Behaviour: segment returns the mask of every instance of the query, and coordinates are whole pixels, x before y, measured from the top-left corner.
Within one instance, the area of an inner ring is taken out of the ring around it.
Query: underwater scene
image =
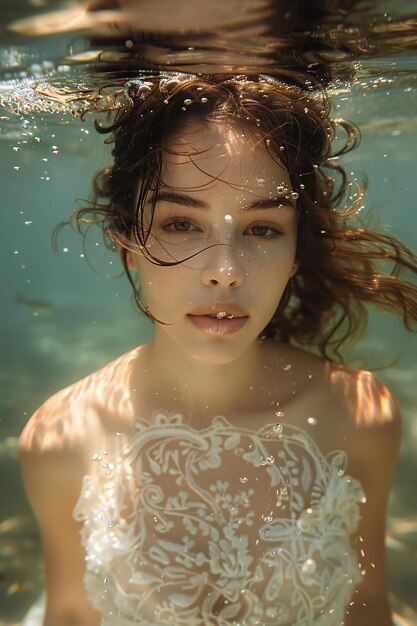
[[[361,144],[340,159],[352,179],[368,185],[361,215],[367,226],[398,238],[414,252],[417,248],[417,17],[414,2],[279,2],[243,1],[203,3],[186,1],[54,2],[48,0],[2,1],[0,36],[0,90],[1,270],[2,281],[0,386],[0,626],[18,625],[45,589],[39,532],[23,487],[18,458],[18,438],[31,414],[50,396],[153,337],[153,324],[135,308],[118,254],[105,243],[99,229],[91,228],[84,239],[69,225],[60,230],[54,246],[54,228],[76,209],[86,205],[91,197],[93,174],[111,163],[111,148],[93,126],[95,120],[104,120],[106,94],[120,88],[126,80],[157,71],[218,74],[268,74],[297,65],[323,77],[332,98],[332,116],[352,121],[361,131]],[[398,626],[417,626],[417,335],[408,332],[394,315],[369,308],[369,326],[358,343],[342,352],[349,365],[374,371],[398,399],[402,416],[401,452],[390,496],[386,535],[390,603]]]

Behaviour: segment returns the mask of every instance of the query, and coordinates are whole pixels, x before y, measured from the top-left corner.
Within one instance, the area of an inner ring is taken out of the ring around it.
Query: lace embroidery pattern
[[[256,431],[236,427],[220,416],[215,417],[207,429],[196,430],[184,423],[182,415],[159,413],[151,423],[141,420],[136,421],[137,435],[121,454],[109,455],[94,475],[85,477],[74,517],[83,523],[81,534],[87,561],[86,588],[93,606],[102,613],[104,626],[159,625],[189,626],[270,625],[301,626],[341,626],[347,606],[362,575],[350,540],[360,520],[359,505],[365,496],[359,482],[345,474],[347,459],[345,453],[336,451],[324,456],[306,432],[290,425],[269,424]]]

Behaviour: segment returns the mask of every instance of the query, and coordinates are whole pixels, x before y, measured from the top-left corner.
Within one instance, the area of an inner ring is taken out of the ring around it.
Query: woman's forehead
[[[234,185],[241,185],[250,184],[254,178],[260,178],[268,184],[281,183],[283,178],[288,181],[288,172],[267,148],[263,136],[246,125],[238,124],[205,123],[194,121],[186,124],[181,131],[171,135],[165,146],[163,158],[164,166],[162,174],[163,180],[168,178],[170,185],[177,186],[186,182],[187,178],[194,183],[204,184],[209,178],[227,182]]]

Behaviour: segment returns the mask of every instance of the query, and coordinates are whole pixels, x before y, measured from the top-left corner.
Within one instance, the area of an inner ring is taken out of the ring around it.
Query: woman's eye
[[[277,228],[273,228],[269,226],[260,224],[255,224],[245,231],[247,233],[252,230],[252,236],[260,237],[265,238],[270,238],[279,236],[283,234],[283,232]]]
[[[172,234],[181,233],[185,233],[194,232],[200,230],[196,226],[189,221],[185,219],[179,218],[174,218],[169,222],[163,224],[163,230],[167,232]]]

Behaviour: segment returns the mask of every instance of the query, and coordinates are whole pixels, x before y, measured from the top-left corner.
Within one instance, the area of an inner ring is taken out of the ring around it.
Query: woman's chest
[[[295,615],[314,615],[334,600],[343,588],[357,580],[359,573],[349,542],[359,520],[360,485],[345,474],[346,458],[340,451],[324,456],[310,437],[304,432],[276,421],[257,431],[237,428],[221,417],[215,418],[209,428],[198,431],[186,425],[179,416],[161,416],[159,422],[151,424],[138,422],[134,440],[122,453],[99,469],[86,492],[85,508],[89,507],[85,542],[90,565],[96,564],[96,573],[114,582],[112,592],[123,589],[124,604],[131,598],[149,599],[143,606],[144,616],[153,603],[175,605],[177,614],[204,606],[206,615],[243,618],[256,613],[283,618],[278,623],[297,623]]]

